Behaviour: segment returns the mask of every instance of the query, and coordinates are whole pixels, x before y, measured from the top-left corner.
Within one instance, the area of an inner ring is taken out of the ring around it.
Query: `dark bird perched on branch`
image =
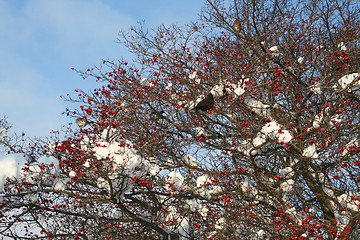
[[[165,116],[163,114],[166,112],[162,111],[153,110],[150,115],[150,119],[156,121],[160,119],[165,119]]]
[[[197,104],[193,109],[195,109],[203,111],[207,111],[211,109],[214,105],[214,97],[212,93],[209,93],[206,97]]]

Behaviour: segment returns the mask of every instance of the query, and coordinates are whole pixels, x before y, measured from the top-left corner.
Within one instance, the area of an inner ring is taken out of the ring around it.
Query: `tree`
[[[356,2],[343,0],[299,1],[255,0],[237,1],[208,0],[200,21],[185,27],[161,26],[151,35],[140,26],[123,35],[122,41],[137,57],[137,62],[132,65],[124,61],[103,61],[100,67],[80,72],[84,78],[94,78],[104,86],[89,92],[77,90],[77,97],[67,96],[67,100],[82,103],[78,109],[67,110],[66,114],[81,122],[78,128],[70,125],[64,140],[53,136],[49,144],[42,145],[38,142],[20,155],[6,155],[7,161],[23,169],[7,178],[2,197],[0,234],[18,239],[43,238],[74,239],[356,239],[359,229],[359,119],[360,96],[359,51],[359,9]]]

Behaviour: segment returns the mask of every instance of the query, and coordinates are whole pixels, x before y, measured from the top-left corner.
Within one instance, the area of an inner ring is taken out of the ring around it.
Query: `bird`
[[[214,105],[214,97],[212,93],[209,93],[206,97],[197,104],[193,109],[204,111],[207,111],[211,109]]]
[[[160,119],[164,119],[165,117],[162,115],[166,112],[162,111],[153,110],[150,114],[150,118],[151,120],[156,121]]]
[[[76,120],[76,124],[80,127],[84,127],[89,123],[87,119],[85,118],[77,118]]]
[[[236,19],[233,24],[232,27],[233,28],[235,32],[239,32],[240,30],[240,21],[237,19]]]

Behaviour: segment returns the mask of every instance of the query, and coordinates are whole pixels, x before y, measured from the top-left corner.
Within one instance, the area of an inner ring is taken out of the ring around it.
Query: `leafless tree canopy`
[[[77,96],[66,99],[82,103],[78,109],[65,111],[74,119],[80,119],[87,124],[69,126],[66,139],[54,139],[44,146],[36,144],[23,153],[33,160],[25,169],[25,179],[8,179],[2,197],[0,208],[0,235],[21,239],[45,238],[62,239],[301,239],[357,239],[360,215],[359,172],[359,121],[360,96],[359,49],[359,5],[356,1],[334,0],[300,1],[256,0],[207,0],[200,21],[184,26],[159,26],[156,31],[150,32],[140,26],[123,33],[119,41],[127,46],[137,57],[137,62],[131,64],[124,61],[103,61],[101,65],[80,73],[85,78],[93,78],[104,86],[89,92],[77,89]],[[45,154],[59,160],[58,169],[51,165],[36,163],[36,159]]]

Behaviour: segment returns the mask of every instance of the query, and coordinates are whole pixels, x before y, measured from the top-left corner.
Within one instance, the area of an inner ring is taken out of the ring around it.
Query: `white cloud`
[[[155,3],[142,0],[124,2],[106,0],[71,0],[51,1],[47,0],[15,1],[0,0],[0,59],[1,63],[0,70],[0,115],[7,115],[10,123],[14,126],[15,132],[24,131],[32,135],[43,136],[53,129],[59,129],[61,125],[70,120],[60,114],[69,104],[60,100],[58,96],[73,93],[73,89],[80,88],[86,91],[98,86],[91,81],[83,81],[80,76],[71,72],[70,68],[73,67],[84,70],[98,64],[103,59],[133,58],[124,46],[115,43],[120,30],[127,30],[138,21],[145,20],[150,29],[154,29],[157,25],[163,23],[167,25],[177,22],[185,23],[187,18],[194,18],[194,11],[198,12],[199,4],[195,4],[193,8],[189,10],[186,3],[160,4],[165,1]]]
[[[2,64],[0,72],[0,81],[1,85],[0,90],[0,115],[6,115],[10,123],[15,128],[11,129],[17,132],[25,131],[32,135],[42,135],[47,134],[50,130],[59,128],[62,116],[61,113],[65,108],[59,98],[60,94],[56,94],[56,86],[48,86],[51,79],[46,79],[35,67],[31,66],[31,62],[19,56],[3,53],[0,57],[0,61]]]
[[[108,5],[99,1],[94,1],[80,0],[76,1],[68,0],[57,1],[37,0],[27,5],[25,18],[32,24],[33,33],[40,42],[44,36],[51,39],[53,43],[48,43],[48,48],[57,49],[60,54],[64,54],[66,58],[74,58],[74,60],[83,62],[87,58],[92,58],[111,57],[118,57],[117,53],[113,51],[116,46],[115,42],[119,30],[124,30],[129,29],[130,25],[135,24],[135,22],[131,17],[113,9]],[[92,59],[92,65],[101,59]],[[45,47],[40,45],[39,48]]]
[[[120,58],[120,47],[115,42],[119,29],[126,29],[135,22],[128,16],[124,15],[99,1],[87,1],[83,0],[75,1],[66,0],[58,1],[35,0],[15,4],[0,0],[0,53],[1,64],[0,69],[0,115],[6,114],[10,123],[14,126],[13,130],[17,132],[25,131],[31,136],[35,135],[40,136],[47,135],[52,129],[58,129],[68,120],[60,114],[66,108],[66,104],[58,97],[67,93],[72,93],[74,88],[92,88],[88,81],[85,87],[84,82],[78,75],[71,73],[70,67],[85,69],[98,63],[103,58]]]

